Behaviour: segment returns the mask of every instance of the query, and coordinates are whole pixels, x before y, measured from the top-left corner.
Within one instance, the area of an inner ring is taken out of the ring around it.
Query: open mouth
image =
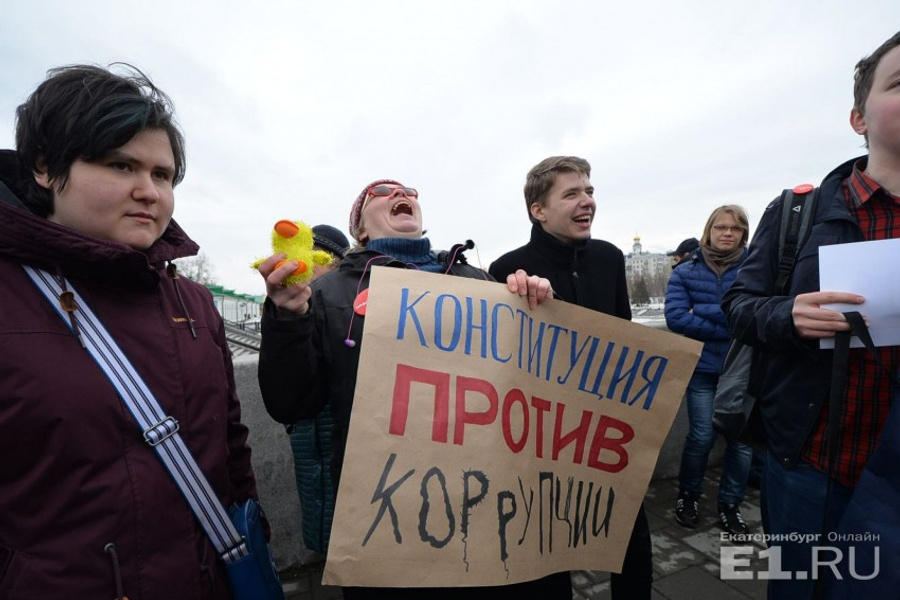
[[[399,214],[406,214],[412,216],[413,214],[413,207],[407,200],[401,200],[392,206],[390,213],[392,217]]]
[[[585,224],[589,224],[591,221],[591,215],[589,214],[584,214],[586,215],[581,215],[574,218],[573,220],[577,223]]]

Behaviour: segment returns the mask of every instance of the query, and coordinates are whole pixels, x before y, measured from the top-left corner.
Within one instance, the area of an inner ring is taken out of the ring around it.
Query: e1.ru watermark
[[[870,573],[858,573],[856,546],[818,545],[820,535],[795,533],[778,536],[766,534],[732,534],[723,532],[720,536],[721,542],[749,542],[753,541],[766,543],[769,547],[762,549],[757,546],[743,545],[720,545],[720,577],[724,580],[799,580],[816,579],[822,568],[830,568],[836,579],[843,579],[842,570],[855,580],[873,580],[880,572],[880,549],[877,545],[866,547],[872,552],[870,557],[867,552],[866,569]],[[782,567],[782,548],[769,542],[807,543],[810,554],[809,570],[785,571]],[[879,535],[870,533],[849,535],[828,533],[828,542],[879,542]]]

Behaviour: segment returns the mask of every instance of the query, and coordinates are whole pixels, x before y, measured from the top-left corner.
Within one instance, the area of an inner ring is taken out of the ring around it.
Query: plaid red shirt
[[[869,351],[863,348],[850,350],[847,383],[844,394],[841,419],[842,425],[835,476],[840,483],[851,488],[855,487],[869,457],[879,441],[882,428],[887,418],[893,391],[889,373],[896,373],[898,365],[898,346],[879,348],[880,358],[888,373],[878,367]],[[848,208],[857,219],[865,241],[889,239],[900,237],[900,198],[891,194],[860,169],[857,162],[851,175],[843,183],[842,187]],[[828,460],[826,427],[829,409],[827,401],[816,427],[803,452],[803,458],[821,471],[828,472]]]

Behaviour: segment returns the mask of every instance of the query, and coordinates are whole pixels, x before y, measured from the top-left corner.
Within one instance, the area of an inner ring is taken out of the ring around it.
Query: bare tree
[[[656,272],[652,274],[646,282],[648,291],[651,298],[664,298],[667,287],[668,281],[672,271],[667,272]]]
[[[216,285],[218,282],[215,276],[213,266],[208,257],[202,251],[195,256],[178,259],[174,261],[177,266],[179,274],[195,282],[205,285]]]
[[[650,302],[650,303],[660,301],[664,298],[671,271],[666,272],[656,272],[648,274],[640,273],[630,273],[626,275],[626,280],[630,298],[634,304],[638,305]]]

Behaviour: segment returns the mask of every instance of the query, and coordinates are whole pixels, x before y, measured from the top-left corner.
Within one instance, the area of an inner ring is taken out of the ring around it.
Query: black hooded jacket
[[[776,296],[774,290],[778,272],[778,238],[780,229],[781,199],[776,199],[766,208],[749,249],[749,253],[734,282],[723,297],[722,307],[727,317],[732,334],[741,341],[763,351],[763,361],[758,400],[765,427],[767,448],[784,468],[795,468],[804,446],[812,433],[829,395],[832,369],[832,351],[819,349],[818,341],[801,338],[794,327],[792,309],[796,295],[819,291],[819,247],[827,245],[860,242],[864,237],[856,219],[847,209],[841,183],[852,174],[853,165],[865,157],[858,157],[837,167],[823,179],[809,237],[798,253],[786,296]]]

